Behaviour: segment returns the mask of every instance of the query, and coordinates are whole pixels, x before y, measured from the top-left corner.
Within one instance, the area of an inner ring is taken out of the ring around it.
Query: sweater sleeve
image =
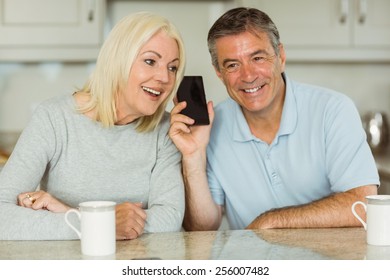
[[[55,213],[45,210],[35,210],[28,208],[17,206],[17,195],[23,192],[35,191],[48,167],[48,164],[53,157],[56,147],[56,140],[54,127],[50,117],[50,112],[47,106],[40,105],[34,113],[31,120],[22,133],[16,145],[12,154],[0,174],[0,240],[46,240],[69,239],[76,239],[77,235],[66,225],[63,213]]]
[[[147,219],[145,227],[145,232],[155,232],[180,231],[184,215],[184,187],[181,170],[181,155],[167,134],[168,130],[169,122],[165,121],[160,132],[158,150],[156,163],[152,173],[150,185],[149,202],[147,208]]]

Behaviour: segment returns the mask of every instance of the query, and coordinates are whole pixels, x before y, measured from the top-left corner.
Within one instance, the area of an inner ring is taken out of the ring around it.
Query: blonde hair
[[[95,109],[95,120],[100,121],[104,127],[109,127],[114,125],[117,119],[116,110],[116,101],[119,95],[125,88],[127,84],[130,71],[137,56],[140,50],[147,41],[154,35],[163,29],[170,37],[176,40],[179,50],[179,58],[180,62],[176,74],[175,84],[172,91],[169,95],[159,107],[153,115],[140,117],[137,121],[137,131],[142,132],[147,132],[152,130],[157,127],[162,118],[168,103],[176,92],[184,74],[185,64],[185,55],[184,44],[180,34],[176,27],[165,18],[161,16],[148,12],[139,12],[131,15],[124,18],[114,26],[108,37],[104,43],[97,58],[96,67],[90,78],[80,91],[90,96],[89,102],[78,108],[78,112],[85,113]]]

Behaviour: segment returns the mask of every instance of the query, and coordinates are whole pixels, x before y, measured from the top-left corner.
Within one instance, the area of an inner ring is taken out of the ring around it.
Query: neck
[[[135,121],[139,118],[139,116],[129,115],[120,115],[118,112],[117,114],[117,122],[116,120],[115,125],[125,125],[131,123]]]
[[[272,104],[266,109],[259,112],[251,112],[245,111],[243,112],[252,134],[266,143],[271,144],[275,137],[280,127],[283,109],[285,94],[283,90],[283,93],[278,95],[272,102]]]
[[[134,112],[135,111],[129,107],[131,106],[126,105],[126,102],[120,102],[122,101],[117,99],[116,102],[116,120],[115,125],[125,125],[133,122],[142,116],[141,114]]]

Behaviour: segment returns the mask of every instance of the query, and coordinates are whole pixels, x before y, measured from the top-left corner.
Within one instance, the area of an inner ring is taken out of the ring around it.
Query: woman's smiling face
[[[170,94],[175,84],[176,73],[180,63],[179,56],[179,48],[176,40],[172,38],[164,31],[159,31],[142,47],[131,68],[127,85],[124,91],[120,95],[117,101],[117,108],[118,124],[122,124],[131,122],[140,117],[145,116],[153,115],[161,104]]]

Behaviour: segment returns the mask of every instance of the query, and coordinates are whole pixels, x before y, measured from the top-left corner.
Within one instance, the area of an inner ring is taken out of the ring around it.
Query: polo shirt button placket
[[[276,172],[273,172],[272,175],[272,182],[274,186],[277,182],[278,176]]]

